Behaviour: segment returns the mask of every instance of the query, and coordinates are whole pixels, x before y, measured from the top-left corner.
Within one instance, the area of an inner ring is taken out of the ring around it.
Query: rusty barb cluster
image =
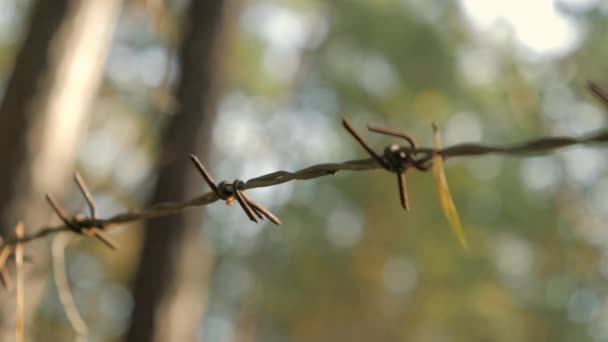
[[[190,154],[190,159],[208,185],[212,190],[220,199],[224,200],[227,205],[231,205],[235,197],[245,213],[246,213],[250,220],[256,223],[260,220],[264,220],[266,218],[276,225],[280,225],[281,221],[267,209],[250,198],[244,193],[244,188],[245,182],[239,179],[237,179],[231,182],[223,181],[216,185],[215,181],[213,179],[196,156]]]
[[[390,136],[404,139],[412,150],[404,150],[399,144],[392,144],[386,147],[382,156],[376,153],[365,140],[350,124],[346,119],[342,119],[342,123],[345,129],[352,135],[374,160],[386,170],[395,173],[397,177],[398,188],[401,206],[408,211],[410,209],[407,191],[406,172],[409,168],[413,167],[420,171],[426,172],[431,169],[432,164],[431,160],[432,154],[429,150],[421,152],[416,151],[417,147],[415,138],[411,135],[404,131],[394,130],[376,125],[368,124],[367,127],[369,131]],[[423,157],[417,157],[418,154],[423,154]]]
[[[98,221],[96,217],[96,205],[93,197],[87,185],[78,172],[75,172],[74,179],[78,187],[86,202],[90,212],[90,216],[86,217],[82,215],[78,215],[70,217],[60,204],[56,201],[52,195],[46,193],[46,199],[53,210],[65,225],[72,231],[76,233],[95,238],[113,250],[117,249],[116,243],[103,232],[104,224]]]

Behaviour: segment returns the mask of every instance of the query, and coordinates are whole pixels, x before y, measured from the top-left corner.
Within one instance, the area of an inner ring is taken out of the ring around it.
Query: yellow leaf
[[[439,200],[444,214],[449,222],[461,245],[464,249],[468,251],[469,247],[454,203],[449,189],[443,166],[443,157],[437,153],[433,158],[432,169],[433,175],[437,188]],[[441,147],[439,133],[436,125],[433,123],[433,147],[437,152]]]

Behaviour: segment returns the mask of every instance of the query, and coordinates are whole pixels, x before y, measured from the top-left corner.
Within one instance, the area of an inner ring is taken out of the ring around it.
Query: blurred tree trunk
[[[196,341],[206,298],[205,292],[211,261],[211,255],[207,241],[201,234],[201,210],[193,210],[185,213],[147,221],[139,266],[133,286],[135,307],[130,328],[127,335],[127,341]],[[198,195],[205,189],[204,182],[187,159],[188,153],[196,153],[204,162],[210,143],[210,134],[214,121],[222,69],[221,62],[228,33],[228,21],[231,16],[229,7],[234,1],[201,0],[190,2],[185,19],[185,28],[179,52],[180,74],[176,94],[178,108],[165,131],[161,144],[163,152],[159,176],[154,194],[150,200],[154,203],[171,200],[181,200]]]
[[[24,220],[27,230],[34,230],[48,223],[49,213],[43,194],[47,192],[61,194],[72,173],[80,140],[87,127],[88,110],[99,86],[112,35],[120,8],[121,0],[90,1],[83,0],[40,0],[33,3],[29,20],[29,29],[24,36],[24,41],[15,59],[15,64],[7,84],[6,91],[0,105],[0,152],[3,162],[0,171],[0,233],[7,236],[17,220]],[[35,253],[44,250],[42,243],[25,247],[28,254],[40,254],[41,259],[45,253]],[[26,289],[28,305],[33,305],[39,291]],[[2,298],[6,312],[14,311],[12,306]],[[6,328],[3,332],[12,333],[14,328]],[[37,283],[28,281],[29,285]]]
[[[44,1],[40,0],[33,5],[29,30],[15,61],[15,66],[8,82],[6,93],[0,105],[0,148],[3,159],[3,166],[0,170],[0,209],[4,221],[3,234],[18,219],[24,220],[31,230],[45,222],[46,204],[43,197],[44,192],[61,192],[72,172],[79,142],[87,126],[88,111],[100,82],[120,6],[121,0],[100,1],[68,0]]]

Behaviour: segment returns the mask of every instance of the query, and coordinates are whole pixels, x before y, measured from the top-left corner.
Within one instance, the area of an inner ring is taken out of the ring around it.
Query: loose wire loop
[[[220,199],[224,200],[227,204],[231,204],[233,198],[236,198],[243,211],[244,211],[251,221],[258,223],[258,219],[261,220],[267,219],[276,225],[280,225],[281,221],[277,217],[264,207],[251,199],[244,193],[245,182],[239,179],[237,179],[231,182],[223,181],[216,185],[216,183],[197,157],[193,155],[190,155],[190,159],[205,181],[212,190]]]

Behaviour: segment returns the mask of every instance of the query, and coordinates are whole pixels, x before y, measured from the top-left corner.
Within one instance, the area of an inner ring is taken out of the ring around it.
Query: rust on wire
[[[104,219],[90,218],[72,219],[58,206],[56,212],[62,219],[63,225],[45,227],[20,239],[12,238],[0,247],[0,257],[19,242],[25,243],[63,231],[74,231],[81,234],[84,229],[101,228],[146,219],[175,214],[189,208],[207,205],[221,199],[230,202],[236,198],[244,209],[248,216],[252,217],[257,221],[262,215],[276,224],[281,223],[276,217],[262,206],[251,200],[243,191],[250,189],[274,186],[296,180],[306,180],[335,174],[340,171],[366,171],[382,168],[397,174],[401,205],[405,207],[409,206],[404,172],[412,167],[421,171],[429,170],[435,156],[440,155],[444,160],[457,157],[468,157],[492,154],[523,156],[545,153],[560,148],[576,145],[602,143],[608,142],[608,129],[573,137],[546,137],[522,143],[503,146],[466,143],[446,147],[439,150],[417,147],[415,139],[407,133],[372,125],[367,127],[370,131],[404,139],[408,145],[391,145],[385,149],[383,156],[377,154],[347,121],[343,121],[344,128],[351,134],[368,153],[372,158],[334,163],[317,164],[294,172],[277,171],[245,181],[223,182],[218,186],[195,156],[191,155],[190,158],[209,186],[212,191],[183,202],[161,203],[140,211],[129,211]],[[608,93],[594,82],[589,82],[587,86],[590,92],[608,107]],[[86,187],[82,187],[81,191],[86,198]],[[0,280],[4,269],[0,267]]]
[[[365,140],[350,124],[345,118],[342,121],[344,127],[359,143],[378,164],[388,171],[395,173],[397,176],[397,182],[400,201],[402,207],[408,211],[410,207],[408,198],[406,174],[407,170],[412,167],[424,172],[429,170],[430,164],[426,164],[422,161],[416,159],[417,149],[415,138],[407,132],[395,130],[380,126],[370,124],[366,125],[369,131],[394,137],[402,138],[408,142],[409,146],[414,151],[406,151],[402,150],[401,146],[394,144],[387,146],[382,157],[374,151]]]
[[[86,183],[79,173],[75,172],[74,178],[77,185],[86,202],[90,212],[90,220],[97,220],[96,213],[97,211],[95,202],[93,197]],[[97,238],[101,242],[113,250],[117,250],[117,244],[111,239],[102,231],[103,227],[102,223],[95,226],[82,228],[81,231],[86,235]]]
[[[219,193],[219,190],[210,174],[209,174],[200,161],[196,156],[191,154],[190,158],[194,165],[197,169],[205,181],[215,194],[216,194],[221,197],[223,196]]]
[[[250,220],[257,223],[258,219],[263,220],[266,218],[276,225],[280,225],[281,221],[273,214],[264,207],[257,203],[247,196],[244,192],[246,183],[241,180],[237,179],[232,182],[223,181],[216,185],[216,183],[197,157],[193,155],[190,155],[190,159],[205,181],[217,197],[226,201],[226,204],[230,205],[235,197],[237,201]]]
[[[76,172],[74,178],[77,185],[86,202],[90,212],[90,217],[88,218],[78,215],[72,218],[67,213],[55,199],[52,195],[46,193],[46,200],[57,215],[61,219],[65,226],[76,233],[94,237],[112,250],[117,250],[117,244],[103,232],[104,224],[96,218],[96,205],[93,197],[88,187],[83,179],[78,172]]]

